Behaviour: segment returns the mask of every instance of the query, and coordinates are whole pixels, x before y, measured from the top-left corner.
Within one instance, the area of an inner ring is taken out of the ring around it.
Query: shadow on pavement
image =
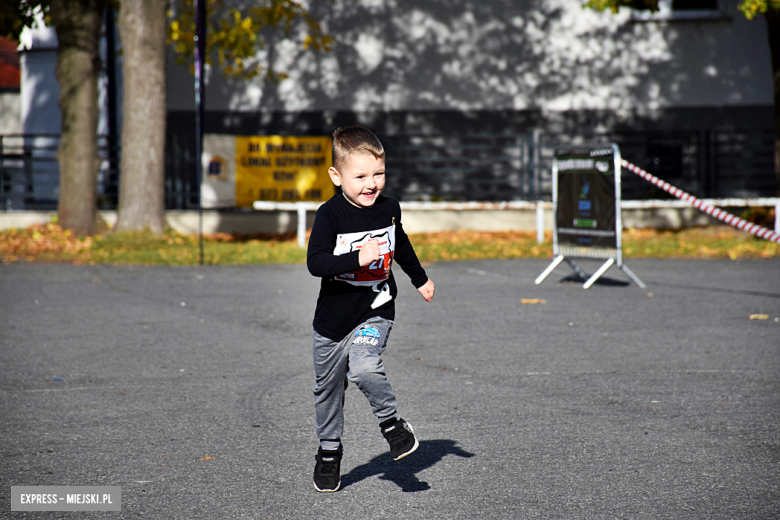
[[[625,287],[632,284],[628,281],[615,279],[604,276],[602,276],[595,281],[594,285],[601,286],[614,286]],[[558,283],[573,283],[582,284],[587,281],[581,278],[576,274],[572,274],[560,279]]]
[[[456,441],[443,439],[421,441],[418,450],[400,461],[394,461],[388,452],[376,457],[367,463],[354,468],[341,478],[341,490],[374,475],[379,475],[379,479],[393,481],[405,492],[423,491],[432,488],[427,482],[419,480],[416,474],[437,464],[447,455],[455,455],[465,458],[473,457],[475,455],[456,446]]]

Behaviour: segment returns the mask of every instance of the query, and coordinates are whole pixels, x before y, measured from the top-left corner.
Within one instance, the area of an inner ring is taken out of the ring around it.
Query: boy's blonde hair
[[[385,156],[384,148],[375,134],[366,128],[358,125],[336,129],[333,135],[333,167],[339,171],[347,164],[350,157],[354,154],[369,154],[374,156],[375,158],[384,160]]]

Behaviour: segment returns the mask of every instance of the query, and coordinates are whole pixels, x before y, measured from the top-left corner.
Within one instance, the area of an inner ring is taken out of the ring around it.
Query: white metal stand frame
[[[612,142],[615,180],[615,221],[616,247],[614,251],[608,250],[603,253],[594,250],[590,254],[581,256],[581,258],[597,258],[606,260],[596,272],[590,278],[573,259],[580,255],[567,255],[561,252],[558,242],[557,216],[558,202],[558,171],[557,158],[553,159],[552,171],[553,181],[552,185],[553,191],[553,253],[555,257],[552,262],[535,281],[537,285],[541,284],[549,274],[565,260],[584,282],[583,289],[588,289],[613,265],[617,265],[632,281],[642,288],[647,287],[622,261],[622,229],[621,206],[621,159],[619,147]]]

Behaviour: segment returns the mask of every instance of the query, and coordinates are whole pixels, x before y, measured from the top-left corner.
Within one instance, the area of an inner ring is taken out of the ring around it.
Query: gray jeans
[[[369,401],[374,414],[380,422],[390,418],[398,418],[396,398],[385,373],[381,355],[385,348],[388,337],[393,325],[392,321],[376,317],[368,320],[360,325],[338,343],[315,332],[313,334],[313,358],[316,382],[313,391],[314,395],[317,433],[323,449],[336,449],[342,435],[344,422],[343,411],[345,391],[350,381],[356,384]]]

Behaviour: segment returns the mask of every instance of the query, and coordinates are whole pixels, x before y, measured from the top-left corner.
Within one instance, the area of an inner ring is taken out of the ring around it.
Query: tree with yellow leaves
[[[329,51],[333,42],[330,36],[323,33],[319,21],[298,3],[290,0],[274,0],[242,11],[234,7],[225,7],[225,0],[207,0],[206,60],[210,65],[212,54],[216,51],[219,67],[226,76],[241,76],[249,78],[264,74],[271,80],[278,81],[287,77],[284,72],[274,71],[271,65],[267,67],[252,61],[258,51],[264,49],[266,45],[262,29],[272,27],[281,29],[285,35],[289,35],[297,22],[305,23],[306,34],[302,42],[303,48],[318,51]],[[193,0],[184,0],[177,13],[169,12],[171,19],[169,34],[178,63],[192,65],[194,57],[195,16]]]
[[[168,11],[169,23],[165,24],[167,0],[122,0],[119,18],[119,27],[124,53],[125,96],[123,102],[121,177],[117,230],[138,230],[146,228],[161,234],[165,223],[164,190],[165,119],[165,58],[166,34],[180,63],[192,63],[195,51],[194,39],[196,28],[193,0],[183,0],[176,11]],[[302,45],[311,50],[329,50],[332,39],[322,32],[319,22],[298,3],[290,0],[266,0],[244,10],[227,5],[225,0],[207,0],[206,59],[209,64],[213,54],[217,54],[219,69],[227,76],[252,77],[264,73],[270,80],[279,81],[287,77],[284,73],[254,62],[255,54],[266,46],[264,29],[279,28],[288,36],[300,23],[304,25]]]
[[[0,2],[0,32],[17,41],[25,25],[32,28],[36,23],[36,13],[43,15],[46,24],[54,27],[58,40],[58,48],[55,75],[60,87],[59,103],[62,121],[61,138],[57,152],[60,174],[58,214],[59,222],[79,235],[88,235],[95,232],[97,221],[97,179],[99,164],[97,141],[98,112],[98,77],[100,73],[100,43],[102,19],[108,0],[21,0],[14,2]]]
[[[97,151],[99,48],[104,9],[119,9],[119,30],[123,48],[124,80],[121,179],[117,229],[148,229],[161,234],[165,221],[164,193],[166,45],[172,42],[178,61],[191,61],[194,55],[195,18],[192,0],[181,0],[177,12],[167,11],[169,0],[19,0],[0,3],[0,33],[16,39],[24,26],[33,26],[35,11],[40,10],[56,30],[59,41],[56,75],[61,87],[60,105],[63,123],[58,158],[60,169],[59,223],[79,235],[92,235],[97,229],[97,202],[96,189],[99,161]],[[287,77],[284,73],[252,63],[254,55],[265,46],[264,28],[277,27],[288,35],[300,24],[304,24],[303,48],[328,51],[333,40],[321,30],[319,22],[298,3],[290,0],[258,0],[256,5],[243,10],[226,5],[228,0],[206,0],[208,20],[207,39],[207,61],[216,50],[219,67],[225,75],[251,77],[262,73],[277,82]]]

